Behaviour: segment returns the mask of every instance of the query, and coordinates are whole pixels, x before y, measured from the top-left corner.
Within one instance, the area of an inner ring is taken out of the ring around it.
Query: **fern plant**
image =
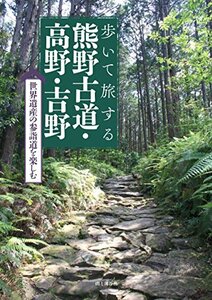
[[[180,138],[176,138],[172,141],[166,144],[164,143],[159,147],[149,150],[147,154],[139,162],[134,171],[141,175],[141,186],[144,192],[150,192],[158,201],[159,205],[169,212],[182,219],[185,224],[194,224],[190,227],[196,232],[200,233],[202,237],[210,237],[211,218],[208,217],[211,212],[212,180],[212,140],[211,133],[212,127],[212,122],[208,126],[196,133],[191,133],[186,137]]]
[[[179,181],[183,182],[187,182],[190,179],[198,177],[206,174],[212,172],[212,151],[211,153],[206,155],[201,159],[194,164],[188,171],[184,177]]]
[[[0,235],[5,235],[9,233],[11,231],[18,231],[20,230],[14,227],[14,226],[9,223],[0,221]]]
[[[21,263],[23,259],[39,259],[43,258],[42,254],[34,248],[31,246],[27,246],[28,243],[37,245],[40,244],[46,245],[48,244],[44,242],[39,240],[33,239],[23,239],[15,237],[12,237],[7,239],[0,248],[0,264],[7,263],[9,263],[15,267],[18,267]]]

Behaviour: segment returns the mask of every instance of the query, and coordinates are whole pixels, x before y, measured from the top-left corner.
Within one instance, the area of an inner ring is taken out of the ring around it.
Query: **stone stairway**
[[[187,300],[207,300],[212,299],[212,295],[208,290],[209,283],[205,279],[209,271],[209,266],[206,255],[196,245],[192,237],[187,238],[183,237],[179,230],[170,226],[173,220],[172,216],[164,216],[152,199],[147,199],[138,191],[136,179],[129,175],[106,180],[103,188],[107,195],[105,201],[93,212],[73,212],[73,217],[68,220],[61,229],[60,234],[54,237],[51,244],[41,250],[46,260],[40,263],[27,265],[21,270],[25,289],[25,295],[22,299],[31,300],[51,300],[55,299],[86,300],[154,300],[170,300],[174,299]]]

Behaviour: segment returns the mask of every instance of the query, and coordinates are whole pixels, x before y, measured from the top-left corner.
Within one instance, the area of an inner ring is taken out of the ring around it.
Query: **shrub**
[[[104,197],[104,193],[100,189],[95,186],[97,178],[87,169],[79,170],[67,163],[57,161],[54,159],[50,158],[43,161],[43,184],[39,185],[33,184],[24,184],[15,180],[22,177],[19,173],[11,175],[9,171],[2,174],[9,175],[10,179],[6,178],[0,178],[0,275],[0,298],[1,292],[10,298],[12,291],[11,287],[16,285],[16,279],[10,276],[21,263],[24,260],[29,260],[43,258],[36,249],[44,244],[43,240],[51,229],[53,224],[66,213],[73,209],[87,209],[95,204]],[[103,163],[104,168],[108,170],[105,176],[109,175],[110,172]]]
[[[100,193],[96,191],[98,190],[95,185],[98,178],[92,174],[88,169],[79,170],[69,164],[62,162],[58,162],[51,158],[45,161],[44,168],[44,178],[46,185],[50,188],[63,199],[65,207],[68,207],[72,209],[86,209],[92,206],[99,199]]]
[[[212,182],[211,169],[211,159],[212,143],[211,128],[211,124],[207,128],[196,133],[191,132],[189,136],[177,139],[150,151],[147,156],[141,159],[134,171],[141,174],[141,184],[144,190],[154,195],[160,204],[176,215],[181,217],[189,223],[194,231],[198,229],[201,234],[210,235],[211,219],[207,216],[212,207],[208,204],[211,199]]]
[[[114,167],[110,164],[103,161],[97,161],[93,159],[92,159],[88,156],[82,156],[77,159],[76,158],[71,160],[70,164],[76,167],[81,170],[86,169],[84,168],[89,169],[90,172],[95,175],[98,183],[100,183],[106,179],[107,178],[116,176],[121,175],[123,175],[123,171]]]

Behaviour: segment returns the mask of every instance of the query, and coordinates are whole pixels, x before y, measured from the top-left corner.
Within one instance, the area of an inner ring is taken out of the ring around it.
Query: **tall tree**
[[[58,11],[58,16],[62,16],[63,2],[63,0],[59,0]]]
[[[144,84],[146,97],[147,112],[147,116],[149,128],[150,142],[153,144],[155,141],[155,136],[152,118],[151,106],[150,99],[150,95],[149,78],[147,68],[147,58],[145,44],[144,34],[143,30],[144,30],[142,25],[140,23],[139,25],[139,29],[141,44],[142,59],[143,71]]]
[[[167,36],[167,31],[162,29],[161,31],[160,29],[160,33],[163,39],[162,46],[162,53],[164,64],[164,72],[163,70],[164,76],[165,94],[166,102],[167,122],[169,139],[170,138],[174,138],[172,137],[176,136],[175,129],[175,123],[173,102],[171,90],[171,84],[168,61],[170,53],[170,48],[168,54],[168,49],[166,41],[170,38],[168,37]],[[159,6],[159,11],[160,21],[162,22],[166,16],[168,10],[166,6],[165,0],[159,0],[158,4]]]
[[[14,74],[17,78],[16,93],[16,98],[11,105],[10,110],[12,114],[17,115],[20,113],[20,109],[23,95],[23,91],[22,86],[20,79],[21,74],[26,70],[30,61],[30,56],[32,43],[34,36],[33,34],[35,30],[36,22],[36,18],[38,18],[39,6],[39,0],[29,0],[25,8],[25,1],[21,0],[17,2],[17,6],[16,25],[14,31],[13,38],[10,51],[11,55],[14,59]],[[12,124],[7,126],[4,133],[4,137],[2,145],[2,162],[6,164],[11,165],[16,141],[17,128],[17,124]]]

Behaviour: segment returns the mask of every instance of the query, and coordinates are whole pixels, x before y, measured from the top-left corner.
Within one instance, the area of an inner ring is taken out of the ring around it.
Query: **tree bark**
[[[12,163],[13,156],[15,144],[14,142],[16,138],[17,130],[17,126],[8,126],[5,131],[4,137],[3,140],[2,154],[1,161],[3,164],[7,164],[10,167]]]
[[[63,0],[59,0],[58,12],[58,16],[62,16],[62,10],[63,4]]]
[[[51,0],[48,0],[47,9],[47,16],[51,16],[51,12],[52,2]]]
[[[176,72],[175,66],[171,65],[168,69],[169,71],[171,94],[172,104],[173,110],[174,136],[178,136],[179,134],[179,97],[176,84],[175,82]],[[168,37],[167,48],[167,49],[168,58],[171,62],[173,58],[173,49],[171,39],[171,29],[168,29],[167,36]],[[170,9],[169,10],[170,0],[164,0],[163,6],[164,14],[165,17],[168,16]]]
[[[204,107],[207,107],[207,101],[206,90],[206,86],[204,81],[202,79],[201,86],[202,98]],[[195,37],[198,42],[199,40],[199,35],[197,22],[195,19],[194,23],[195,33]]]
[[[123,96],[124,95],[120,94],[119,103],[119,138],[120,146],[121,146],[123,139]]]
[[[21,32],[23,20],[24,15],[25,11],[24,9],[25,1],[26,0],[19,0],[21,1],[17,2],[17,10],[16,23],[14,31],[11,45],[10,52],[14,58],[15,55],[16,56],[17,56],[17,52],[19,45],[21,37]]]
[[[139,86],[137,81],[137,90],[138,106],[138,153],[142,153],[142,131],[141,116],[141,105],[140,101]]]
[[[158,131],[160,127],[160,118],[159,114],[158,99],[158,93],[156,85],[154,86],[155,96],[155,108],[156,124],[156,130]]]
[[[128,129],[127,127],[128,133],[128,139],[129,151],[132,151],[132,124],[131,113],[131,109],[129,109],[128,118]]]
[[[146,101],[147,109],[147,115],[149,128],[150,138],[150,142],[153,144],[155,141],[155,137],[153,123],[152,118],[151,107],[149,89],[149,80],[147,70],[146,52],[145,43],[144,39],[143,28],[139,27],[140,32],[141,46],[142,55],[143,59],[142,66],[143,64],[143,73],[145,90],[146,94],[146,98],[147,102]]]
[[[15,50],[19,53],[20,66],[20,70],[17,76],[18,80],[16,91],[16,98],[13,102],[10,109],[14,115],[17,115],[20,111],[21,104],[23,95],[22,89],[22,85],[20,81],[20,75],[27,67],[29,60],[30,53],[33,36],[34,31],[36,24],[36,19],[38,11],[38,0],[32,0],[28,1],[28,5],[26,11],[26,16],[24,22],[22,37],[21,36],[20,46],[18,42],[18,36],[20,39],[20,33],[16,32],[18,27],[20,30],[20,20],[23,20],[23,18],[17,15],[17,23],[15,27],[13,39],[14,44],[11,45],[11,51],[12,55]],[[2,159],[1,157],[2,162],[10,166],[11,166],[15,146],[17,130],[17,124],[6,127],[5,131],[5,135],[4,142],[2,148]],[[19,13],[21,14],[23,13],[19,8]],[[21,0],[20,5],[23,4]]]
[[[39,25],[39,16],[42,15],[43,9],[43,2],[41,1],[39,1],[38,12],[38,16],[36,20],[36,24],[34,33],[34,37],[33,41],[32,48],[31,60],[30,65],[36,68],[38,64],[38,58],[39,48],[38,41]]]
[[[168,52],[167,45],[163,43],[162,44],[162,53],[164,61],[164,72],[163,70],[164,76],[165,91],[166,107],[167,118],[168,134],[169,138],[171,139],[175,136],[176,136],[175,130],[174,115],[173,103],[171,91],[170,92],[171,84],[169,74],[169,68],[167,62],[168,56]],[[159,0],[159,8],[160,20],[163,21],[164,17],[164,0]],[[161,30],[161,34],[163,38],[166,38],[166,32],[163,30]]]
[[[90,0],[86,0],[86,16],[90,16],[91,14],[91,5]]]
[[[166,106],[165,102],[164,87],[163,78],[163,74],[160,68],[160,64],[158,62],[158,70],[159,78],[160,90],[160,94],[162,110],[162,118],[164,129],[166,126],[166,122],[167,124],[166,117]],[[156,0],[155,3],[155,13],[156,31],[160,32],[159,31],[159,25],[158,20],[159,22],[158,15],[158,8]],[[157,54],[157,56],[160,56],[160,46],[158,42],[156,42]]]
[[[6,8],[6,1],[4,0],[2,0],[0,4],[1,11],[0,14],[0,29],[2,30],[4,27],[5,22]]]
[[[144,145],[144,151],[147,151],[148,147],[147,138],[146,127],[146,123],[145,108],[144,99],[142,93],[142,84],[140,72],[139,67],[138,57],[136,62],[137,66],[137,73],[138,91],[138,97],[140,97],[140,105],[142,120],[143,135]]]
[[[206,0],[207,10],[207,14],[210,20],[208,22],[207,26],[209,34],[208,35],[209,49],[210,55],[211,60],[212,58],[212,47],[210,41],[210,34],[212,31],[212,30],[211,12],[212,12],[211,0]],[[208,103],[208,107],[211,107],[212,103],[212,84],[210,81],[209,86],[209,90]]]
[[[75,6],[76,8],[75,0],[70,0],[71,3],[70,16],[74,16],[75,14]]]

